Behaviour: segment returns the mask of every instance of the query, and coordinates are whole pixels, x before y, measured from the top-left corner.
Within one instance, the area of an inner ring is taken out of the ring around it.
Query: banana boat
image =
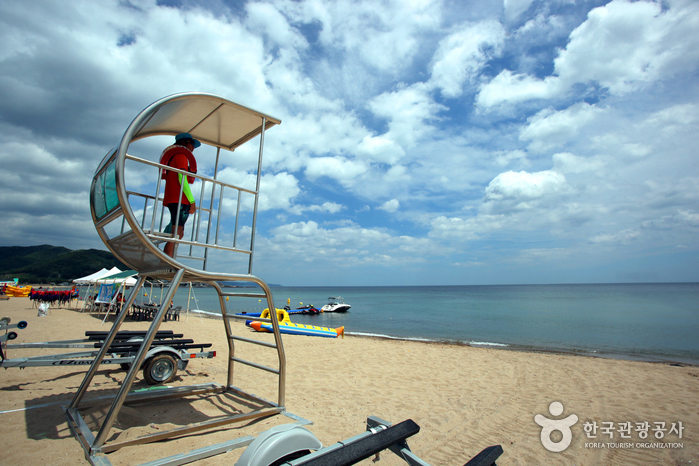
[[[334,328],[330,328],[293,323],[290,320],[287,311],[280,309],[276,309],[277,318],[279,323],[280,333],[284,334],[299,335],[314,336],[330,338],[336,338],[340,336],[344,337],[344,327]],[[246,321],[246,325],[259,332],[266,332],[273,333],[272,323],[256,321]],[[269,318],[269,310],[265,309],[260,316],[262,318]]]

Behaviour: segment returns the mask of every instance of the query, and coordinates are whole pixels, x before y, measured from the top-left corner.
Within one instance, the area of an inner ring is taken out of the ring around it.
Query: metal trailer
[[[299,425],[283,425],[272,428],[255,439],[246,449],[234,466],[340,466],[354,464],[373,456],[373,462],[380,460],[380,453],[385,450],[389,450],[411,466],[431,466],[411,451],[406,440],[420,431],[419,426],[411,419],[393,425],[389,422],[375,416],[369,416],[366,422],[366,431],[351,438],[323,448],[321,443],[310,431]],[[463,466],[495,466],[495,462],[504,451],[500,445],[486,447]]]
[[[144,379],[151,385],[171,382],[175,377],[178,370],[185,370],[190,360],[197,358],[212,358],[216,356],[216,351],[203,351],[213,345],[209,343],[195,343],[190,339],[182,339],[183,334],[175,334],[171,331],[160,331],[153,342],[142,365]],[[49,366],[92,366],[108,332],[88,332],[88,339],[8,344],[6,349],[89,348],[93,350],[6,359],[7,352],[4,352],[0,368],[17,368]],[[100,364],[119,365],[121,369],[129,370],[141,345],[146,332],[130,331],[119,332]],[[198,352],[188,351],[199,348]]]
[[[14,331],[10,332],[7,330],[14,329],[24,329],[28,325],[26,321],[20,321],[19,323],[10,325],[11,319],[10,317],[4,317],[0,319],[0,331],[4,330],[5,334],[0,336],[0,360],[5,360],[5,353],[8,340],[13,340],[17,338],[18,334]]]

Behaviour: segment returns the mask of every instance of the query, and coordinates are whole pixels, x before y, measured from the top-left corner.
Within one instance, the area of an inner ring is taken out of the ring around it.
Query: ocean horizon
[[[600,357],[699,365],[699,283],[619,283],[613,284],[397,286],[294,287],[280,286],[271,287],[276,308],[282,308],[289,303],[292,309],[303,305],[324,306],[330,296],[342,296],[352,307],[347,313],[324,313],[317,315],[292,315],[293,322],[334,328],[344,326],[347,335],[365,336],[445,343],[529,351],[560,352]],[[183,319],[200,316],[221,316],[217,293],[214,288],[179,287],[173,302],[184,309]],[[259,312],[268,306],[264,300],[245,298],[232,298],[226,303],[228,312]],[[158,302],[161,290],[144,288],[137,299]]]

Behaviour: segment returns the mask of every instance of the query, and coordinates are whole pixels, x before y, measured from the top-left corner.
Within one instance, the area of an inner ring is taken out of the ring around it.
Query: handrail
[[[172,243],[188,245],[204,247],[210,247],[216,249],[238,252],[250,255],[251,251],[237,248],[233,248],[219,245],[204,243],[189,241],[184,239],[172,238],[167,237],[167,242],[172,242]],[[159,236],[152,233],[146,233],[145,236],[151,239],[157,239],[162,241],[164,239]]]
[[[190,171],[175,168],[170,166],[161,164],[157,162],[154,162],[128,154],[126,156],[127,159],[142,163],[159,168],[193,177],[219,185],[246,192],[255,195],[259,193],[252,190],[227,183],[218,180],[207,176],[189,172]]]
[[[276,348],[276,344],[259,340],[252,339],[234,335],[232,335],[231,338],[236,340],[245,342],[261,346],[265,346],[271,348]]]

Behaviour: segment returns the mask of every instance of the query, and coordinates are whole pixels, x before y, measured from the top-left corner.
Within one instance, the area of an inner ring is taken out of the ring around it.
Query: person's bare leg
[[[166,254],[171,257],[174,257],[174,243],[170,242],[167,242],[164,248],[165,255]],[[178,238],[181,240],[184,234],[184,226],[178,226]]]

